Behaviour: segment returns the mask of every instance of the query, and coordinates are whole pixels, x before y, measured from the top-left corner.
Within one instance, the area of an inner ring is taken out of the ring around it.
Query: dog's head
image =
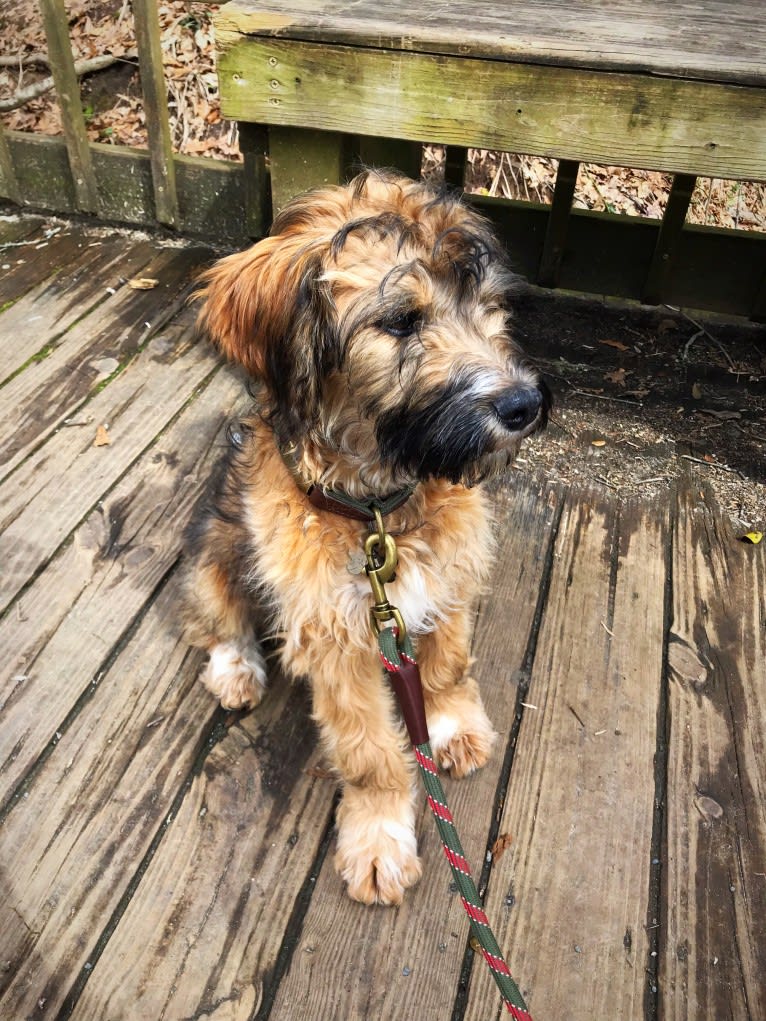
[[[511,278],[503,255],[486,221],[454,198],[397,175],[368,170],[346,186],[313,191],[290,202],[276,218],[270,236],[248,250],[222,259],[204,275],[202,323],[218,347],[262,384],[266,408],[281,436],[345,456],[380,481],[411,481],[434,477],[473,482],[509,463],[522,438],[544,423],[549,401],[536,373],[527,365],[509,333],[507,299]]]

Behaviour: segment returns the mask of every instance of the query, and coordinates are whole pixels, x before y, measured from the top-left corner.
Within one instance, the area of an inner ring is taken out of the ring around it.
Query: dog
[[[461,778],[486,763],[495,735],[470,672],[469,644],[476,597],[488,574],[493,548],[491,516],[481,482],[508,468],[523,438],[545,423],[550,395],[511,337],[507,297],[513,278],[488,223],[457,197],[389,172],[366,170],[345,186],[325,187],[294,199],[277,215],[268,238],[213,265],[202,277],[200,324],[223,354],[243,367],[253,383],[256,409],[238,428],[218,484],[192,530],[185,594],[187,635],[210,654],[201,678],[226,709],[253,708],[268,682],[253,606],[266,605],[287,675],[309,678],[314,721],[343,791],[337,813],[337,867],[353,900],[395,905],[421,874],[414,829],[414,768],[391,691],[382,671],[369,618],[371,595],[362,555],[374,503],[387,508],[385,527],[398,546],[399,566],[388,591],[416,645],[431,744],[438,766]],[[347,509],[369,508],[356,518]]]

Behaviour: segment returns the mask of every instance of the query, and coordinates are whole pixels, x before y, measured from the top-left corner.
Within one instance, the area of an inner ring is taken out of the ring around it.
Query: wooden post
[[[262,125],[240,122],[238,126],[239,136],[239,147],[243,157],[244,167],[244,191],[246,230],[247,235],[252,238],[261,238],[267,233],[272,218],[270,180],[266,157],[268,153],[268,129]]]
[[[348,135],[311,129],[276,127],[271,126],[269,130],[269,146],[271,174],[273,212],[277,213],[292,197],[310,188],[328,184],[339,184],[344,180],[350,161],[350,140]]]
[[[181,226],[176,187],[175,172],[167,103],[167,88],[164,77],[157,0],[132,0],[142,90],[144,99],[147,130],[151,161],[156,217],[159,222],[174,227]]]
[[[10,151],[1,122],[0,124],[0,196],[7,198],[18,204],[22,204],[22,199]]]
[[[75,192],[77,208],[82,211],[96,213],[99,208],[99,199],[81,103],[78,79],[75,70],[63,0],[41,0],[42,10],[50,63],[60,108],[69,161]]]
[[[361,163],[366,166],[381,168],[394,168],[416,180],[420,179],[422,164],[422,147],[421,143],[379,137],[365,136],[358,139],[358,150]]]
[[[538,274],[537,283],[546,287],[553,287],[557,285],[565,246],[568,226],[579,168],[579,161],[561,160],[559,164],[554,192]]]
[[[642,298],[643,304],[660,304],[671,271],[679,239],[684,226],[688,209],[696,181],[695,175],[677,174],[673,180],[656,246],[647,275]]]
[[[447,145],[446,149],[445,182],[452,187],[464,189],[466,167],[466,162],[468,151],[466,147],[451,145]]]

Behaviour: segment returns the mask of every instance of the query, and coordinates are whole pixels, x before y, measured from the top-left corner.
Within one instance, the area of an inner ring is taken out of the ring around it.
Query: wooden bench
[[[395,166],[417,176],[424,141],[447,145],[447,180],[461,186],[467,147],[555,157],[560,161],[552,206],[471,197],[497,221],[517,268],[535,283],[656,303],[667,302],[766,319],[766,236],[757,233],[686,226],[686,214],[697,176],[766,182],[766,20],[757,6],[730,0],[702,0],[692,9],[680,0],[589,0],[416,4],[402,0],[287,0],[232,0],[215,17],[223,114],[241,122],[253,234],[268,216],[263,204],[270,196],[276,208],[305,187],[343,179],[354,161]],[[572,210],[575,183],[580,162],[650,169],[675,175],[663,221]]]

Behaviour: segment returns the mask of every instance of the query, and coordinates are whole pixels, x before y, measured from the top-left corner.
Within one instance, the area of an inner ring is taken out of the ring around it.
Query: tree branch
[[[22,54],[0,55],[0,67],[23,67],[35,65],[43,65],[48,66],[49,62],[47,55],[43,53],[30,53],[28,54]]]
[[[0,100],[0,112],[8,112],[18,108],[46,93],[54,87],[53,77],[47,77],[18,91],[11,98]],[[78,77],[97,71],[102,70],[120,61],[128,61],[136,57],[136,51],[130,51],[122,56],[102,55],[75,62],[75,72]]]

